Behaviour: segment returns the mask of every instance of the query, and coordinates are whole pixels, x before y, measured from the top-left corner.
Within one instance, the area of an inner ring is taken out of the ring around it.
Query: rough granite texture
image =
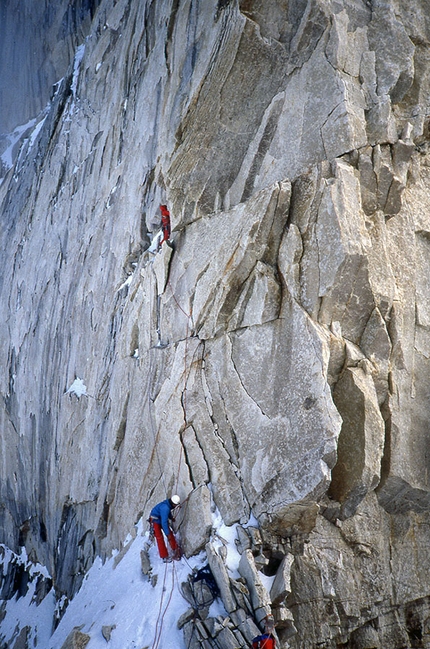
[[[430,647],[430,477],[429,473],[430,351],[430,0],[140,0],[79,2],[80,16],[68,16],[66,1],[51,16],[45,42],[58,43],[49,67],[39,68],[44,52],[33,58],[38,84],[51,99],[32,134],[23,135],[15,163],[0,183],[0,431],[0,541],[15,550],[24,544],[29,556],[48,566],[59,596],[75,593],[96,554],[105,555],[120,545],[135,522],[174,489],[184,498],[193,488],[195,504],[182,523],[188,555],[209,543],[211,495],[226,524],[247,521],[251,511],[259,522],[263,541],[243,548],[242,568],[253,612],[236,602],[226,583],[225,596],[245,639],[270,606],[270,596],[254,576],[268,559],[268,575],[278,571],[273,606],[281,648],[368,649]],[[157,255],[147,249],[159,227],[157,208],[162,201],[172,213],[172,240]],[[227,649],[234,631],[224,626],[217,641]],[[21,114],[27,118],[43,107],[27,100]],[[32,17],[16,21],[18,35]],[[191,512],[199,512],[200,528],[195,530]],[[71,387],[78,377],[86,387],[80,392]],[[2,93],[0,113],[9,110]],[[60,83],[49,93],[56,72]]]

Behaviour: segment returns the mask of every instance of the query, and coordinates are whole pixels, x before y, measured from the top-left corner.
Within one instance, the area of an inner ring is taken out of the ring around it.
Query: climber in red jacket
[[[163,531],[166,536],[173,553],[173,558],[178,561],[181,557],[181,552],[176,540],[173,532],[170,528],[169,519],[172,519],[172,511],[180,504],[180,496],[174,495],[169,499],[167,499],[155,505],[151,511],[149,520],[155,536],[160,557],[164,562],[171,561],[163,536]]]
[[[160,243],[160,247],[164,241],[168,241],[170,237],[171,232],[170,213],[166,205],[160,205],[162,224],[163,238]]]

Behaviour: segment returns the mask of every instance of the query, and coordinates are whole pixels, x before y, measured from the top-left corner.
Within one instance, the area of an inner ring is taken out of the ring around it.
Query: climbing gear
[[[205,565],[196,572],[192,578],[192,583],[201,582],[205,584],[209,589],[212,596],[212,602],[218,597],[220,593],[219,588],[216,582],[209,565]]]
[[[155,537],[154,529],[153,524],[152,517],[150,517],[146,520],[149,524],[149,539],[150,543],[154,543]]]
[[[181,560],[182,556],[182,551],[179,544],[173,554],[173,558],[176,562],[177,561]]]
[[[252,649],[275,649],[275,639],[272,634],[267,633],[259,636],[255,637],[252,642]]]
[[[271,635],[275,627],[275,623],[274,618],[272,614],[268,614],[263,620],[264,630],[265,633]]]
[[[181,584],[181,594],[190,604],[194,611],[199,611],[206,608],[209,608],[219,593],[218,587],[208,566],[188,576],[188,581]]]
[[[172,496],[171,499],[172,502],[175,506],[180,504],[180,499],[179,495],[176,494]]]

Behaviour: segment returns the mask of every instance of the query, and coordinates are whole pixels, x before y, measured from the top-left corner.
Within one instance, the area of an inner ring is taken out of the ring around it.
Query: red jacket
[[[171,229],[170,220],[170,213],[166,205],[160,205],[161,216],[162,222],[163,238],[161,242],[162,243],[170,238]]]

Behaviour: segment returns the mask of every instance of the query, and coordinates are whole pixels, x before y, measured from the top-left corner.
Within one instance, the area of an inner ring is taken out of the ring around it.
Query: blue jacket
[[[171,531],[169,525],[169,519],[171,516],[171,511],[173,507],[169,499],[167,499],[157,504],[150,512],[150,517],[154,519],[155,522],[161,524],[163,530],[167,537]]]

